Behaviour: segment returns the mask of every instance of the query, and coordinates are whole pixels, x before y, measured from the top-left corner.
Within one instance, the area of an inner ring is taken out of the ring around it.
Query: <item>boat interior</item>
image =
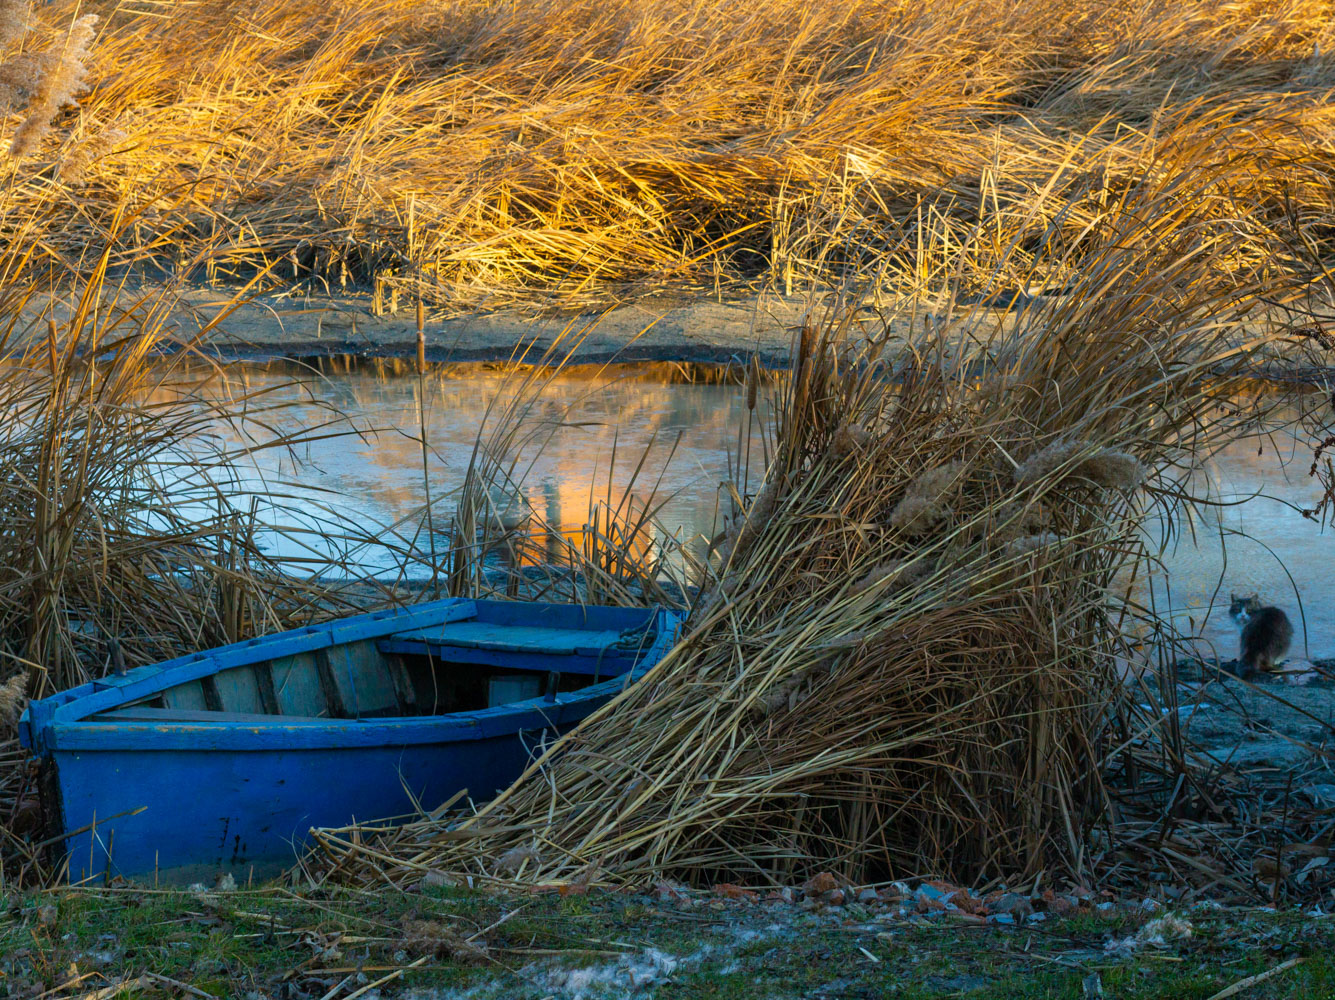
[[[580,689],[628,673],[655,639],[656,611],[478,601],[471,617],[344,641],[314,649],[284,652],[281,635],[257,642],[254,661],[227,667],[89,717],[89,721],[223,722],[270,721],[277,715],[286,721],[431,716],[484,709]]]

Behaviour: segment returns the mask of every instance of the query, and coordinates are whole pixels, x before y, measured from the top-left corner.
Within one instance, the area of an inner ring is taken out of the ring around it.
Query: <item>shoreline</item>
[[[821,316],[836,294],[828,290],[787,296],[771,291],[717,300],[691,293],[661,293],[595,311],[557,313],[511,307],[489,312],[427,317],[423,326],[425,360],[434,364],[563,364],[568,367],[613,364],[669,364],[717,366],[749,362],[754,355],[765,369],[791,368],[796,334],[807,315]],[[123,290],[144,301],[175,297],[165,328],[180,345],[191,343],[225,361],[313,363],[325,359],[413,359],[418,352],[415,309],[384,310],[370,291],[298,296],[290,288],[251,295],[201,336],[237,293],[226,287],[190,286],[180,291],[148,285]],[[907,340],[924,321],[938,322],[950,337],[982,341],[1013,328],[1025,314],[1008,300],[989,302],[924,299],[882,303],[863,301],[862,312],[872,323],[886,322],[892,339]],[[1268,382],[1335,383],[1335,337],[1328,333],[1326,346],[1310,341],[1297,358],[1271,346],[1257,352],[1254,378]],[[40,296],[24,310],[34,321],[43,316],[68,320],[72,309],[62,297]],[[1279,311],[1273,309],[1240,330],[1239,347]],[[1026,299],[1028,305],[1042,307],[1038,299]]]
[[[434,363],[541,362],[550,350],[574,364],[665,362],[716,364],[747,360],[755,353],[766,367],[786,367],[791,361],[792,333],[808,310],[808,298],[767,295],[720,301],[688,296],[655,296],[597,311],[543,315],[514,308],[458,316],[428,317],[423,327],[426,360]],[[369,358],[410,358],[418,352],[415,310],[381,311],[370,292],[299,298],[280,292],[257,295],[241,305],[202,340],[205,346],[239,360],[320,358],[341,355]],[[183,293],[176,320],[193,315],[197,326],[181,331],[189,338],[228,301],[226,289],[190,288]]]

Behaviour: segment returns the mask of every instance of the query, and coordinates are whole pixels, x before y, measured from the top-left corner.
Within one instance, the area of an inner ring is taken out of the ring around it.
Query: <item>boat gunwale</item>
[[[274,715],[273,722],[239,721],[172,721],[90,720],[91,716],[190,681],[275,658],[274,648],[281,657],[368,639],[383,638],[400,631],[477,617],[479,602],[465,598],[448,598],[402,608],[386,609],[234,643],[133,669],[123,676],[102,678],[31,703],[19,721],[20,744],[40,753],[74,750],[252,750],[391,747],[480,740],[513,735],[521,729],[560,726],[589,701],[606,700],[637,678],[665,654],[675,637],[674,613],[664,608],[623,608],[627,612],[643,612],[659,624],[654,641],[640,650],[632,670],[573,691],[485,708],[436,715],[382,716],[348,719]],[[532,715],[531,727],[515,724]]]
[[[57,753],[80,750],[157,752],[226,750],[252,752],[280,750],[367,749],[477,741],[512,736],[526,729],[556,728],[566,724],[568,715],[584,716],[585,702],[609,700],[629,683],[640,678],[647,668],[640,669],[558,696],[551,702],[544,697],[487,708],[429,716],[397,716],[360,719],[333,719],[273,716],[273,722],[198,721],[154,722],[131,720],[53,721],[48,728],[50,749]]]

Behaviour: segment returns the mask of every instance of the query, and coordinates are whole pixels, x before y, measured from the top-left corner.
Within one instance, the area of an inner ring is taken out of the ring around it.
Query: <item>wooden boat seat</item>
[[[586,630],[468,621],[459,621],[399,632],[377,642],[380,652],[415,655],[428,655],[448,662],[475,663],[520,669],[558,669],[564,673],[612,676],[630,667],[639,652],[635,644],[623,641],[623,632],[616,630]],[[552,664],[550,657],[561,657],[560,663]]]

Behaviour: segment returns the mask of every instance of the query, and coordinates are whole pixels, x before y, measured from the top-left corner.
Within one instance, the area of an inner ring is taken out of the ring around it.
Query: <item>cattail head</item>
[[[834,436],[831,447],[837,456],[842,457],[863,452],[871,442],[872,436],[870,432],[858,423],[843,424]]]
[[[747,391],[746,403],[748,410],[754,410],[757,403],[759,385],[761,377],[760,365],[758,356],[753,355],[748,370],[746,387]]]
[[[35,65],[35,78],[27,89],[31,93],[27,116],[15,131],[10,150],[12,156],[21,157],[34,151],[49,131],[52,118],[64,105],[77,104],[75,96],[86,88],[87,61],[90,57],[89,48],[98,18],[90,13],[76,19],[60,44],[40,56]]]
[[[1080,464],[1077,470],[1078,475],[1103,488],[1124,491],[1135,490],[1143,481],[1147,472],[1142,463],[1134,456],[1126,452],[1109,449],[1105,449],[1091,456]]]
[[[30,3],[26,0],[0,0],[0,48],[6,47],[22,38],[29,28]]]
[[[1060,537],[1052,532],[1045,532],[1037,534],[1022,536],[1011,541],[1006,545],[1004,551],[1007,556],[1017,558],[1036,552],[1059,545],[1061,541]]]
[[[26,690],[26,676],[22,672],[0,685],[0,732],[14,729],[27,703]]]
[[[1109,489],[1130,490],[1140,485],[1145,475],[1144,467],[1134,456],[1126,452],[1112,449],[1091,450],[1087,443],[1076,440],[1059,440],[1051,443],[1033,454],[1015,470],[1014,479],[1018,485],[1024,486],[1048,480],[1066,483],[1088,485]]]
[[[76,144],[62,157],[57,167],[57,174],[61,181],[69,185],[76,185],[83,182],[90,166],[107,156],[117,144],[125,140],[127,136],[124,131],[109,128],[100,130],[90,138]]]
[[[760,535],[772,519],[778,507],[778,478],[771,478],[763,486],[742,518],[729,533],[729,537],[720,549],[720,553],[725,562],[732,557],[740,555],[748,549]]]
[[[945,497],[956,484],[962,469],[961,463],[951,463],[927,471],[918,476],[910,485],[904,496],[890,515],[890,524],[907,534],[916,535],[926,534],[948,520],[951,511]]]
[[[514,847],[502,854],[496,863],[499,870],[510,873],[517,873],[525,861],[532,862],[540,861],[540,855],[536,844],[527,844]]]
[[[891,560],[876,565],[854,584],[850,592],[854,597],[874,590],[883,593],[890,593],[902,591],[928,576],[934,571],[934,567],[929,561],[922,559],[913,560]]]

